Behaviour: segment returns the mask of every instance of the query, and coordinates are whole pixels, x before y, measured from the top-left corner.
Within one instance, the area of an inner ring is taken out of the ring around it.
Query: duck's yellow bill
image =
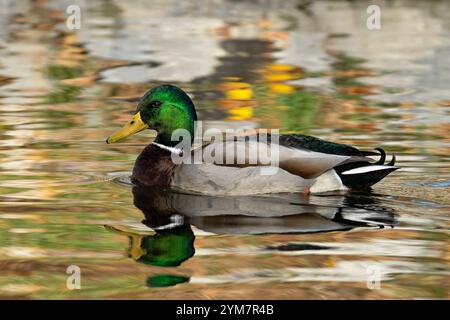
[[[114,143],[120,141],[149,127],[147,124],[142,121],[141,117],[140,112],[137,112],[134,116],[131,121],[124,125],[124,127],[110,136],[106,139],[106,143]]]

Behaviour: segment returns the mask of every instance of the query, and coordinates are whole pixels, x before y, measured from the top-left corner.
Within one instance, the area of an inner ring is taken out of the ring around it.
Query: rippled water
[[[450,2],[391,1],[382,7],[382,30],[372,31],[365,29],[366,2],[320,1],[304,6],[302,1],[215,1],[201,6],[192,1],[155,1],[150,10],[144,1],[120,2],[70,1],[0,1],[0,298],[274,298],[448,298],[448,227],[450,172],[449,91]],[[365,148],[381,147],[396,155],[401,168],[368,192],[334,196],[277,195],[254,197],[205,197],[132,187],[127,180],[137,154],[151,138],[149,132],[112,147],[105,144],[103,139],[125,122],[139,97],[153,85],[167,81],[184,87],[194,99],[201,119],[218,128],[246,126],[276,128],[286,132],[300,132]],[[65,27],[66,7],[75,3],[82,7],[82,28],[72,32]],[[81,290],[67,290],[67,266],[74,265],[81,267]],[[367,281],[372,272],[380,272],[381,289],[369,289]]]

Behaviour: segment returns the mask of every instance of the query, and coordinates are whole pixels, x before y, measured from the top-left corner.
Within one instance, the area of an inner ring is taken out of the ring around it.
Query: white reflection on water
[[[400,240],[378,239],[356,243],[354,242],[350,243],[342,242],[338,243],[318,242],[308,242],[308,245],[325,247],[327,249],[314,249],[290,251],[282,251],[263,249],[256,247],[247,246],[243,247],[211,248],[200,248],[196,250],[196,256],[203,256],[227,254],[240,255],[261,255],[270,254],[296,256],[305,255],[347,255],[397,257],[439,257],[442,253],[438,250],[429,249],[439,244],[438,242],[419,240],[413,240],[409,239],[404,241]],[[275,243],[272,247],[276,247]],[[294,245],[296,243],[289,243]]]
[[[431,267],[425,267],[421,264],[413,262],[401,261],[387,261],[379,262],[368,260],[354,260],[352,261],[341,261],[332,267],[308,268],[263,269],[247,269],[224,275],[193,277],[190,278],[190,283],[207,283],[212,284],[225,283],[270,282],[274,281],[283,282],[323,281],[352,282],[366,282],[368,279],[368,268],[372,268],[376,267],[380,271],[381,281],[391,280],[393,275],[422,273],[420,274],[448,274],[450,273],[437,269],[435,270]]]

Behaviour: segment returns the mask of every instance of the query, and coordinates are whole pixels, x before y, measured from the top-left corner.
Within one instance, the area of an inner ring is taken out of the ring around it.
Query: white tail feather
[[[366,173],[375,171],[379,171],[389,169],[393,169],[398,167],[393,166],[379,165],[367,165],[369,166],[365,166],[352,169],[345,171],[340,174],[345,175],[349,175]]]

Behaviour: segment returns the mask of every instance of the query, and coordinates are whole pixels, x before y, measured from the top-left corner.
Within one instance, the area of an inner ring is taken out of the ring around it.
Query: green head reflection
[[[177,228],[160,231],[156,234],[151,236],[137,237],[131,237],[129,252],[131,257],[135,260],[142,263],[155,266],[168,267],[178,266],[179,265],[194,255],[195,251],[194,246],[195,237],[190,226],[191,225],[183,225]]]
[[[157,233],[150,235],[144,235],[121,226],[105,226],[107,229],[123,235],[129,237],[129,246],[127,250],[129,257],[138,262],[150,265],[162,267],[174,267],[179,265],[194,255],[195,251],[194,245],[195,237],[190,225],[184,224],[171,229],[155,230]]]
[[[134,260],[147,265],[162,267],[174,267],[178,266],[194,255],[195,251],[194,246],[195,237],[190,225],[184,224],[174,228],[159,230],[155,230],[157,233],[150,235],[143,235],[125,228],[117,226],[106,226],[106,228],[113,231],[126,236],[129,238],[128,256]],[[165,274],[159,274],[148,277],[146,283],[148,287],[166,287],[188,282],[190,278],[185,276]]]
[[[147,280],[147,286],[150,287],[164,287],[173,286],[179,284],[184,283],[189,281],[189,277],[180,276],[174,275],[157,275],[155,276],[149,277]]]

